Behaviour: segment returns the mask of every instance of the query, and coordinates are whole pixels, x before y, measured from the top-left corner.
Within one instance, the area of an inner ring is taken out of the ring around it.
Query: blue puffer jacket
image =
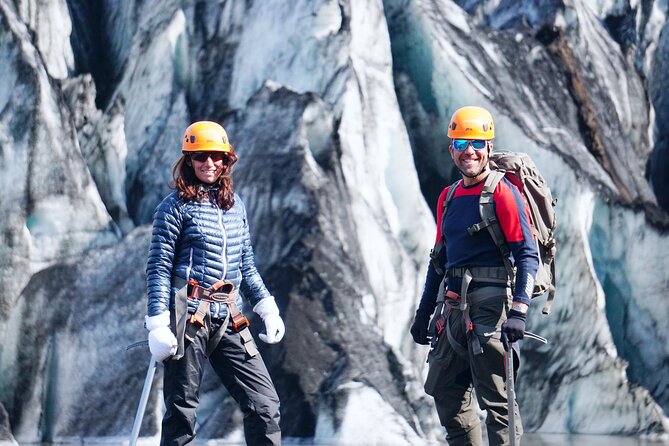
[[[222,211],[215,203],[205,200],[201,203],[193,201],[183,202],[174,191],[162,201],[154,212],[152,237],[147,266],[148,316],[154,316],[174,307],[174,296],[178,290],[172,283],[172,277],[178,277],[186,280],[193,279],[206,289],[223,278],[234,283],[236,289],[240,290],[252,308],[260,301],[270,296],[255,266],[245,207],[239,196],[235,194],[235,204],[227,211]],[[212,317],[225,318],[228,308],[223,304],[211,303],[210,312]],[[198,302],[189,300],[189,312],[195,312]],[[236,303],[242,308],[241,294]]]

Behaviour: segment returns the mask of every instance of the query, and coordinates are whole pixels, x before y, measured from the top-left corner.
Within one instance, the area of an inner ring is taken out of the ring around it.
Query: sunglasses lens
[[[224,159],[225,155],[221,152],[199,152],[197,153],[193,153],[191,156],[192,159],[199,162],[206,162],[208,158],[211,158],[213,162],[219,162]]]
[[[469,142],[468,140],[461,140],[455,139],[457,140],[453,140],[453,145],[454,149],[458,151],[465,151]]]
[[[472,147],[476,150],[480,150],[486,147],[486,141],[484,140],[473,140],[471,141]]]
[[[457,139],[453,141],[453,148],[458,151],[465,151],[470,143],[472,148],[476,150],[481,150],[485,148],[488,142],[484,140],[467,140]]]

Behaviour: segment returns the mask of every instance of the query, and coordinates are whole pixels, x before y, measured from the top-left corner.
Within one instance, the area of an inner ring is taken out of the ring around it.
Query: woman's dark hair
[[[189,155],[185,154],[175,163],[173,170],[173,182],[170,186],[176,190],[180,199],[184,201],[195,201],[200,202],[208,196],[206,185],[199,180],[196,176],[192,166],[192,162]],[[236,154],[232,151],[225,154],[222,165],[222,172],[216,184],[219,186],[217,196],[213,198],[221,209],[228,210],[234,205],[234,197],[233,182],[231,176],[232,169],[238,158]]]

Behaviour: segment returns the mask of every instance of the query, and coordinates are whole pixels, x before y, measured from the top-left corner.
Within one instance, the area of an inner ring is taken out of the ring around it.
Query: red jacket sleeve
[[[445,199],[448,193],[448,191],[451,186],[446,186],[441,193],[438,199],[436,211],[436,217],[437,231],[435,243],[436,243],[441,239],[442,235],[442,222],[444,205]]]

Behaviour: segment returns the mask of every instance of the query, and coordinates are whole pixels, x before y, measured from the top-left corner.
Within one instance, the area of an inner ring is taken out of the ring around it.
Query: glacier
[[[260,346],[282,400],[282,428],[287,441],[323,444],[423,444],[443,437],[430,400],[422,391],[426,349],[411,342],[408,330],[420,294],[435,231],[433,212],[439,191],[457,177],[447,152],[446,126],[451,113],[461,105],[476,104],[492,110],[498,131],[495,148],[529,152],[558,198],[558,292],[551,316],[540,315],[541,299],[533,305],[528,328],[550,339],[549,345],[523,344],[523,367],[517,386],[525,430],[541,433],[666,436],[669,432],[669,356],[667,337],[669,274],[667,147],[669,31],[666,0],[558,0],[547,2],[496,0],[364,0],[232,1],[0,0],[0,168],[2,172],[0,284],[0,442],[77,442],[87,439],[119,441],[129,435],[148,360],[148,350],[126,346],[144,338],[145,265],[153,208],[166,193],[183,130],[192,120],[209,119],[223,123],[240,157],[233,179],[247,206],[257,263],[285,318],[288,333],[281,345]],[[242,441],[241,413],[210,370],[204,377],[197,435],[212,441]],[[163,410],[159,369],[141,431],[143,444],[156,442]]]

